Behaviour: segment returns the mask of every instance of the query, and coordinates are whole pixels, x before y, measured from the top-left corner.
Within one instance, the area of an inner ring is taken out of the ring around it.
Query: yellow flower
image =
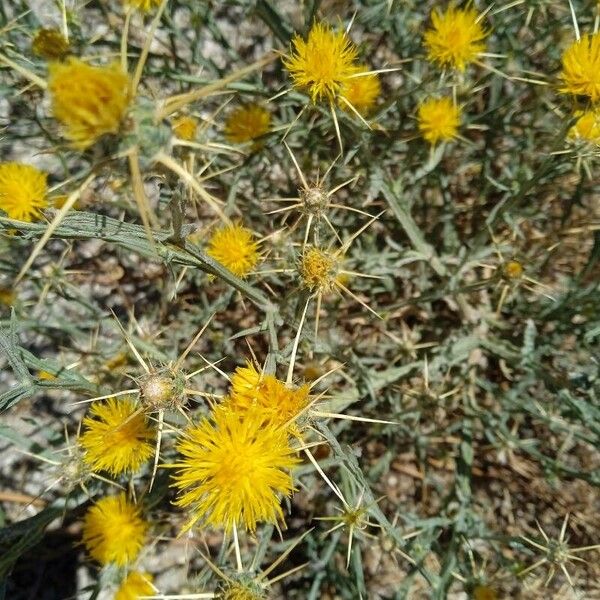
[[[481,25],[480,17],[474,8],[458,9],[451,3],[444,14],[437,8],[432,13],[432,28],[426,31],[424,37],[424,43],[428,53],[428,59],[441,65],[455,68],[460,71],[464,71],[467,65],[475,60],[479,54],[485,50],[485,45],[483,41],[488,34]]]
[[[290,387],[272,375],[265,375],[258,372],[254,365],[249,363],[244,367],[237,368],[231,379],[231,393],[224,401],[224,406],[240,414],[256,408],[269,420],[279,426],[288,426],[294,435],[298,431],[293,421],[306,407],[310,401],[309,396],[310,389],[308,385],[303,385],[297,388]]]
[[[269,131],[271,119],[271,115],[269,111],[263,107],[255,104],[247,106],[242,106],[238,107],[229,114],[225,124],[225,135],[228,140],[233,143],[242,143],[254,140],[264,135]]]
[[[255,241],[252,233],[249,229],[237,224],[223,226],[216,230],[209,241],[207,253],[237,276],[243,278],[247,276],[255,267],[260,259],[259,248],[259,243]]]
[[[576,122],[571,128],[569,132],[568,137],[573,140],[581,140],[598,145],[600,145],[600,109],[580,111],[578,111],[575,116],[579,117]]]
[[[84,517],[82,534],[83,542],[90,556],[103,565],[114,563],[120,566],[124,566],[136,559],[144,543],[149,524],[142,518],[140,509],[135,505],[128,502],[124,492],[116,496],[104,497],[88,509]]]
[[[66,135],[77,149],[85,149],[94,143],[105,134],[117,134],[129,104],[129,79],[118,64],[100,67],[91,66],[79,59],[71,58],[67,62],[50,64],[48,88],[52,98],[52,108],[54,117],[65,127]]]
[[[68,41],[59,30],[50,28],[43,28],[38,30],[32,42],[32,50],[34,54],[42,58],[49,60],[61,59],[68,53],[70,48]]]
[[[13,288],[4,287],[0,286],[0,305],[4,305],[10,307],[16,302],[17,296]]]
[[[572,43],[564,52],[562,58],[562,71],[560,75],[563,85],[561,92],[575,95],[588,96],[593,103],[600,101],[600,31],[591,35],[585,35],[579,40]]]
[[[84,461],[95,471],[107,471],[115,476],[125,472],[136,472],[153,455],[155,434],[149,425],[146,416],[137,410],[135,403],[132,399],[109,398],[106,402],[94,402],[91,408],[91,416],[84,418],[83,425],[85,430],[79,439],[79,444],[85,450]]]
[[[135,571],[130,573],[121,585],[114,596],[114,600],[137,600],[143,596],[152,596],[156,593],[154,587],[152,584],[153,577],[148,573]]]
[[[174,120],[172,123],[172,127],[173,131],[177,137],[183,140],[190,141],[194,140],[197,134],[198,122],[196,118],[186,115],[182,115]]]
[[[41,216],[41,210],[48,206],[46,197],[47,191],[46,174],[32,166],[15,162],[0,163],[0,209],[6,212],[9,218],[21,221],[29,222]]]
[[[381,92],[381,87],[377,73],[372,73],[367,75],[351,77],[343,82],[339,95],[344,98],[360,113],[364,115],[368,114],[375,105],[377,99]],[[338,103],[341,109],[347,111],[351,110],[343,100],[339,100]],[[356,73],[365,73],[369,71],[368,67],[362,65]]]
[[[344,31],[335,32],[327,25],[323,23],[315,23],[309,33],[306,41],[296,34],[292,40],[293,48],[288,56],[284,57],[283,64],[290,73],[294,87],[307,90],[314,103],[323,99],[332,102],[340,92],[343,85],[349,76],[357,72],[357,68],[354,63],[358,51]]]
[[[143,12],[148,12],[159,6],[162,0],[124,0],[124,4]]]
[[[266,600],[266,596],[263,590],[258,586],[252,582],[245,583],[237,582],[231,582],[226,585],[218,594],[216,597],[219,600]]]
[[[311,291],[328,291],[334,286],[338,273],[338,263],[335,257],[331,254],[315,247],[310,247],[304,251],[299,264],[299,272],[303,285]]]
[[[479,585],[474,588],[473,593],[473,600],[497,600],[497,593],[494,589],[489,586]]]
[[[448,141],[456,136],[460,124],[461,116],[460,108],[453,103],[452,99],[445,97],[443,98],[430,98],[421,103],[418,108],[418,118],[419,128],[425,140],[434,145],[440,141]]]
[[[299,462],[289,444],[286,431],[270,422],[257,410],[250,410],[240,414],[220,406],[215,409],[211,419],[204,418],[199,424],[188,429],[183,439],[178,442],[177,449],[184,456],[179,461],[168,466],[180,469],[174,477],[174,484],[181,492],[176,504],[183,507],[191,506],[193,514],[185,527],[186,531],[202,518],[204,524],[223,527],[229,532],[235,526],[242,526],[247,530],[254,531],[258,522],[275,523],[283,518],[280,502],[280,496],[290,497],[293,487],[292,478],[288,471]]]

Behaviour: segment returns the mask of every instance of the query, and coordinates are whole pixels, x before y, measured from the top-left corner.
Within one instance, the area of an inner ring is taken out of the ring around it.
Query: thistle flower
[[[16,162],[0,163],[0,209],[6,212],[9,218],[21,221],[29,222],[41,216],[41,210],[47,206],[46,194],[47,194],[46,174],[32,166]]]
[[[143,545],[148,528],[148,523],[142,518],[140,509],[135,505],[128,502],[124,492],[116,496],[104,497],[88,509],[85,515],[83,525],[83,542],[90,556],[103,565],[114,563],[120,566],[124,566],[136,559]]]
[[[181,492],[176,504],[183,507],[191,507],[192,515],[184,529],[190,529],[199,519],[208,525],[224,527],[226,531],[231,531],[234,526],[242,526],[247,530],[254,531],[258,522],[274,523],[283,518],[280,502],[280,496],[290,497],[293,487],[292,478],[288,471],[297,464],[298,460],[289,444],[285,430],[266,420],[259,410],[250,410],[240,414],[218,406],[210,419],[205,418],[199,424],[188,429],[177,445],[177,449],[183,456],[179,461],[167,466],[179,469],[174,478],[174,484]]]
[[[106,402],[94,402],[90,410],[91,416],[84,418],[83,425],[85,430],[79,439],[79,444],[85,451],[84,460],[95,471],[106,471],[114,475],[118,475],[126,472],[136,473],[141,467],[153,454],[155,434],[149,425],[145,415],[137,411],[135,403],[132,399],[109,398]]]
[[[369,73],[371,74],[352,77],[344,81],[341,88],[340,95],[357,111],[363,115],[368,114],[374,107],[377,99],[381,92],[381,87],[379,77],[376,73]],[[347,111],[351,110],[347,103],[340,100],[338,103],[342,110]],[[366,66],[360,66],[356,73],[367,73],[370,69]]]
[[[225,124],[225,135],[228,140],[233,143],[243,143],[254,140],[264,135],[269,131],[271,120],[271,114],[267,109],[255,104],[247,106],[241,106],[233,110],[229,115]]]
[[[143,596],[153,596],[156,590],[152,584],[153,577],[147,573],[134,571],[129,574],[118,589],[114,597],[114,600],[137,600]]]
[[[198,126],[198,120],[188,115],[182,115],[174,120],[172,123],[172,129],[175,135],[179,138],[186,141],[193,141],[196,137]]]
[[[124,4],[140,11],[144,12],[148,12],[159,6],[162,0],[124,0]]]
[[[316,247],[310,247],[303,252],[299,266],[299,272],[303,285],[310,290],[320,292],[327,291],[333,288],[338,274],[338,262],[334,256]]]
[[[207,253],[237,276],[244,278],[254,269],[260,259],[259,248],[259,243],[255,241],[252,232],[248,229],[238,224],[232,224],[223,226],[217,229],[211,237],[208,246]]]
[[[432,28],[426,31],[424,37],[424,44],[427,50],[429,60],[444,67],[451,67],[460,71],[464,71],[467,65],[473,62],[486,47],[483,41],[488,34],[481,25],[480,18],[475,8],[457,9],[452,2],[443,14],[437,7],[432,13]]]
[[[42,28],[36,32],[32,42],[32,50],[35,55],[48,60],[55,60],[60,59],[67,55],[70,49],[69,42],[59,30],[51,28]]]
[[[567,137],[572,140],[581,140],[585,142],[597,145],[600,145],[600,109],[591,109],[584,111],[579,111],[575,114],[578,118],[576,122],[571,128]]]
[[[600,101],[600,31],[591,35],[585,35],[579,40],[573,42],[564,52],[562,58],[562,71],[559,78],[563,81],[563,87],[559,90],[564,93],[589,97],[592,103]]]
[[[298,433],[293,421],[306,407],[309,402],[309,386],[305,385],[295,388],[289,386],[272,375],[265,375],[258,372],[254,365],[248,363],[246,367],[239,367],[231,378],[231,389],[230,394],[224,401],[224,406],[240,414],[250,410],[257,409],[270,421],[280,426],[291,426],[291,433]]]
[[[217,594],[215,599],[220,600],[266,600],[267,597],[261,587],[253,582],[234,582],[236,581],[227,583]]]
[[[446,141],[450,140],[456,136],[460,124],[461,112],[460,108],[453,103],[452,99],[444,97],[442,98],[430,98],[421,103],[418,108],[418,120],[419,128],[425,140],[434,145],[440,141]]]
[[[53,116],[65,127],[66,137],[70,139],[76,148],[82,150],[92,145],[104,134],[117,134],[129,104],[128,77],[117,64],[100,67],[91,66],[78,59],[70,58],[67,62],[50,64],[49,69],[48,89],[51,95]]]
[[[284,67],[289,71],[292,78],[294,87],[307,90],[314,104],[323,99],[331,102],[336,99],[348,77],[356,73],[358,69],[354,63],[357,55],[357,50],[344,31],[335,32],[327,25],[323,23],[315,23],[309,33],[306,41],[296,34],[292,40],[292,51],[283,60]]]

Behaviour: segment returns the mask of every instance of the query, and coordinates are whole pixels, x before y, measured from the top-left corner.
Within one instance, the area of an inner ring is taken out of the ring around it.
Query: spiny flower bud
[[[314,184],[300,190],[300,198],[303,204],[303,209],[306,214],[311,214],[318,217],[326,209],[328,202],[328,196],[323,187],[319,184]]]
[[[521,262],[515,260],[511,260],[506,262],[502,265],[502,275],[505,279],[513,281],[521,278],[524,272],[524,268]]]
[[[175,373],[167,369],[159,372],[151,373],[144,377],[140,385],[141,399],[143,405],[147,408],[153,410],[159,410],[177,407],[185,401],[185,392],[184,394],[185,381],[184,377],[179,373]]]

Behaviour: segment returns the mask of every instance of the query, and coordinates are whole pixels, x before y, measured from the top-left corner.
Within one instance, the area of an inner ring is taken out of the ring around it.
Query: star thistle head
[[[51,95],[53,116],[64,126],[66,137],[70,139],[74,147],[81,150],[89,147],[106,134],[117,134],[129,105],[129,79],[118,64],[99,67],[92,66],[76,58],[70,58],[64,62],[50,64],[49,69],[48,89]]]
[[[209,241],[207,253],[237,276],[243,278],[248,276],[256,266],[260,258],[259,245],[250,229],[244,227],[238,224],[232,224],[220,227],[214,232]]]
[[[0,163],[0,208],[12,219],[29,222],[40,217],[42,211],[47,205],[47,191],[46,174],[29,165],[15,162]]]
[[[149,573],[134,571],[129,574],[115,593],[114,600],[137,600],[142,596],[153,596],[156,590],[152,584],[153,577]]]
[[[308,384],[297,387],[289,386],[272,375],[261,374],[252,363],[248,363],[246,367],[239,367],[231,378],[231,388],[230,393],[223,405],[241,414],[247,411],[257,409],[271,422],[279,426],[289,427],[292,434],[299,433],[294,419],[306,408],[310,401]]]
[[[187,115],[183,115],[173,120],[172,125],[173,133],[180,139],[187,141],[193,141],[196,137],[198,126],[198,120],[191,116]]]
[[[347,112],[351,111],[348,102],[357,111],[363,115],[367,115],[374,107],[378,98],[381,93],[381,88],[378,73],[369,73],[369,68],[363,65],[358,68],[356,75],[362,74],[359,76],[355,76],[345,80],[340,91],[340,96],[344,98],[346,102],[340,100],[338,103],[341,109]]]
[[[299,461],[290,445],[286,431],[265,419],[261,410],[250,410],[240,414],[220,406],[215,410],[210,418],[205,418],[198,424],[188,429],[177,445],[177,449],[182,456],[177,462],[168,466],[178,469],[172,483],[180,492],[176,504],[183,507],[191,507],[192,515],[185,527],[186,531],[201,519],[204,524],[223,528],[228,532],[237,526],[253,532],[259,522],[275,523],[283,519],[280,498],[290,496],[293,489],[292,477],[289,472]]]
[[[349,76],[357,72],[355,61],[357,54],[357,50],[344,31],[335,32],[327,25],[323,23],[315,23],[311,29],[306,40],[296,34],[292,40],[292,49],[283,61],[285,67],[290,73],[294,87],[307,91],[314,103],[323,100],[333,102],[341,91],[344,84]]]
[[[484,40],[488,34],[481,24],[481,17],[474,8],[457,9],[452,2],[445,12],[437,8],[431,13],[432,27],[424,33],[424,42],[429,60],[443,67],[450,67],[463,72],[467,65],[473,62],[481,52],[485,50]]]
[[[441,141],[448,141],[452,139],[456,136],[460,124],[461,116],[461,112],[460,107],[456,106],[450,98],[444,97],[442,98],[430,98],[421,103],[418,108],[418,125],[424,139],[433,145]]]
[[[90,556],[103,565],[114,563],[119,566],[124,566],[136,559],[144,543],[149,524],[142,518],[140,509],[136,505],[129,502],[123,492],[117,496],[104,497],[88,509],[84,517],[82,535],[84,545]]]
[[[159,6],[162,0],[123,0],[125,5],[140,11],[143,12],[147,12],[151,11]]]
[[[327,252],[316,247],[307,247],[301,257],[298,269],[303,286],[312,291],[319,292],[325,292],[332,289],[338,276],[338,261],[335,256]]]
[[[32,42],[32,50],[35,55],[47,60],[54,60],[61,59],[69,53],[70,47],[69,42],[59,30],[51,28],[42,28],[36,32]]]
[[[568,136],[569,140],[574,141],[581,141],[585,143],[600,146],[600,109],[591,109],[583,111],[578,111],[575,115],[578,119],[569,131]]]
[[[563,84],[559,91],[569,94],[588,97],[594,104],[600,100],[600,32],[589,35],[585,35],[571,44],[564,52],[562,58],[562,71],[559,77]]]
[[[238,107],[231,112],[226,120],[224,132],[227,140],[233,143],[243,143],[255,140],[269,132],[271,121],[271,115],[269,111],[263,107],[256,104]]]
[[[145,415],[138,410],[133,399],[110,398],[105,401],[93,403],[88,417],[83,420],[84,433],[79,437],[79,444],[85,451],[83,458],[85,463],[94,471],[106,471],[114,475],[137,472],[153,453],[155,433],[149,424]]]
[[[185,403],[186,399],[185,390],[185,377],[179,372],[175,372],[168,368],[165,368],[158,371],[150,373],[144,376],[140,383],[140,399],[145,411],[153,412],[153,411],[176,408]]]

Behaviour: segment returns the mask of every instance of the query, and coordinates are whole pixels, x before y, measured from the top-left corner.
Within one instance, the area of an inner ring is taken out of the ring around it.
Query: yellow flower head
[[[124,4],[143,12],[148,12],[159,6],[162,0],[124,0]]]
[[[498,596],[496,591],[492,587],[485,585],[479,585],[474,588],[473,593],[473,600],[497,600]]]
[[[315,247],[310,247],[304,251],[299,264],[299,272],[303,285],[311,291],[328,291],[333,287],[338,275],[338,260],[331,254]]]
[[[243,278],[247,276],[255,267],[260,259],[259,248],[259,243],[255,241],[252,232],[248,229],[238,224],[232,224],[223,226],[216,230],[209,241],[207,253],[237,276]]]
[[[84,461],[95,471],[107,471],[113,475],[117,475],[127,472],[137,472],[141,467],[153,454],[155,434],[149,424],[145,415],[137,410],[135,403],[132,399],[124,399],[110,398],[106,401],[93,403],[90,411],[92,416],[84,418],[83,425],[85,430],[79,439],[80,446],[85,450]]]
[[[467,65],[475,60],[479,54],[485,50],[485,45],[483,41],[488,34],[484,29],[480,21],[480,17],[475,9],[471,8],[463,9],[458,9],[451,3],[443,14],[437,7],[432,13],[432,28],[426,31],[424,37],[424,43],[428,53],[428,59],[442,66],[455,68],[460,71],[464,71]]]
[[[231,112],[228,117],[225,124],[225,135],[228,140],[233,143],[245,143],[256,139],[264,135],[269,131],[271,120],[271,113],[266,109],[256,104],[238,107]]]
[[[452,99],[444,97],[442,98],[430,98],[421,103],[418,108],[418,120],[419,128],[425,140],[434,145],[440,141],[448,141],[456,136],[460,124],[461,116],[461,109],[453,103]]]
[[[232,582],[227,584],[217,593],[216,600],[266,600],[266,596],[263,589],[258,585],[253,582],[244,583],[240,582]]]
[[[310,389],[308,385],[303,385],[297,388],[290,387],[272,375],[261,374],[253,364],[249,363],[244,367],[238,367],[231,379],[231,389],[230,394],[223,403],[226,407],[241,414],[246,411],[258,408],[265,418],[279,426],[289,426],[292,433],[298,432],[293,421],[306,407],[310,401],[309,394]]]
[[[561,92],[575,95],[588,96],[593,103],[600,101],[600,31],[591,35],[585,35],[579,40],[572,43],[564,52],[562,58],[562,71],[560,75],[563,85]]]
[[[360,113],[364,115],[368,114],[375,105],[377,99],[381,92],[381,87],[378,75],[372,72],[371,74],[353,77],[345,80],[340,90],[340,95]],[[351,110],[346,102],[340,99],[338,103],[341,109],[347,111]],[[369,68],[362,65],[356,73],[367,73]]]
[[[258,522],[275,523],[283,518],[280,502],[280,496],[290,497],[293,487],[292,478],[288,471],[299,462],[289,444],[286,431],[267,421],[262,413],[256,410],[247,411],[241,414],[218,406],[210,419],[204,419],[197,425],[187,430],[184,437],[177,445],[177,449],[183,456],[180,461],[169,466],[180,469],[174,477],[174,484],[181,492],[176,504],[185,507],[191,506],[193,515],[186,525],[187,530],[201,519],[208,525],[224,527],[227,532],[235,526],[242,526],[247,530],[254,531]]]
[[[54,63],[50,65],[48,87],[52,100],[53,115],[65,128],[66,135],[77,149],[84,149],[95,143],[103,134],[117,134],[129,104],[129,79],[118,64],[100,67],[92,66],[78,59],[71,58],[63,63]]]
[[[48,60],[53,60],[60,59],[67,55],[70,49],[68,40],[64,36],[59,30],[50,28],[41,28],[35,35],[32,42],[32,50],[35,55]]]
[[[578,118],[576,122],[571,128],[568,135],[569,139],[574,140],[582,140],[585,142],[597,145],[600,145],[600,109],[592,109],[584,111],[580,111],[575,114]]]
[[[174,120],[172,123],[172,129],[175,135],[179,138],[186,141],[193,141],[196,137],[198,126],[198,120],[188,115],[182,115]]]
[[[357,68],[354,63],[358,51],[344,31],[335,32],[327,25],[323,23],[315,23],[309,33],[306,41],[296,34],[292,40],[292,49],[289,55],[285,57],[283,61],[285,68],[289,71],[292,78],[294,87],[307,90],[314,103],[323,99],[333,101],[340,92],[343,85],[349,76],[357,72]]]
[[[144,543],[149,524],[142,518],[140,509],[135,505],[128,502],[124,492],[116,496],[104,497],[88,509],[85,515],[83,525],[83,542],[90,556],[103,565],[114,563],[120,566],[124,566],[136,559]]]
[[[139,600],[140,597],[145,596],[151,596],[155,594],[155,590],[152,584],[153,577],[149,573],[133,571],[129,574],[118,589],[114,597],[114,600]]]
[[[47,191],[46,174],[32,166],[15,162],[0,163],[0,209],[6,212],[9,218],[21,221],[29,222],[41,216],[41,210],[48,206],[46,197]]]

